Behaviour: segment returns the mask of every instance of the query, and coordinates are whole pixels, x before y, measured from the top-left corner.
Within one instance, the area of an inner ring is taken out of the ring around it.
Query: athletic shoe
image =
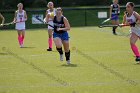
[[[21,49],[23,46],[23,44],[21,44],[20,47]]]
[[[70,64],[70,60],[68,60],[66,62],[68,66]]]
[[[47,51],[52,51],[52,48],[48,48]]]
[[[115,35],[117,35],[117,33],[115,32],[112,33]]]
[[[140,56],[136,56],[135,62],[136,61],[140,61]]]
[[[60,57],[60,61],[63,61],[63,54],[61,54]]]

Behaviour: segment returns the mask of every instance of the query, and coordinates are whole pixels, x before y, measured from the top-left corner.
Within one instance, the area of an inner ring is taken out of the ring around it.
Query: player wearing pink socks
[[[48,6],[47,4],[48,10],[46,12],[45,22],[46,22],[51,25],[53,26],[53,18],[56,14],[56,8],[55,10],[53,2],[48,2]],[[52,41],[53,43],[52,39],[52,35],[54,28],[53,28],[49,26],[48,27],[48,43],[49,49],[48,47],[47,51],[52,51]]]
[[[140,15],[136,12],[134,10],[134,3],[132,2],[128,2],[126,5],[126,10],[125,14],[123,18],[123,22],[124,24],[127,23],[125,24],[130,24],[130,34],[131,32],[130,37],[130,44],[132,51],[136,57],[135,61],[136,59],[136,61],[140,61],[140,54],[138,48],[135,43],[136,43],[137,40],[140,39]]]
[[[17,5],[18,9],[15,13],[15,16],[13,22],[16,23],[16,27],[15,27],[18,33],[18,41],[21,49],[23,47],[23,43],[25,35],[25,22],[27,19],[27,15],[25,10],[23,10],[23,5],[24,4],[20,3]]]

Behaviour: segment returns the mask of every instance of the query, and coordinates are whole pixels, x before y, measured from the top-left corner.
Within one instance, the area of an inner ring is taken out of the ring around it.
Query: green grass
[[[17,32],[14,30],[1,30],[0,33],[0,93],[120,93],[138,93],[140,90],[140,75],[139,71],[140,69],[140,65],[136,65],[134,59],[133,55],[130,49],[129,42],[128,31],[129,28],[117,28],[119,36],[114,36],[111,32],[111,28],[106,28],[100,29],[96,27],[79,27],[75,28],[71,28],[71,31],[69,32],[70,36],[71,61],[72,65],[67,66],[65,61],[60,63],[59,56],[55,49],[55,47],[53,44],[53,52],[46,52],[47,46],[47,31],[44,29],[30,30],[26,30],[26,35],[24,44],[25,48],[19,48],[17,40]],[[140,44],[138,41],[137,45],[140,46]],[[66,86],[62,85],[66,82]],[[130,80],[135,81],[130,83]],[[8,53],[12,51],[12,54]],[[6,50],[3,49],[5,46]]]

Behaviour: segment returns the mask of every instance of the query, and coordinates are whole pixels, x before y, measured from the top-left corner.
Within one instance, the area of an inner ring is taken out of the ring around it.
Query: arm
[[[49,18],[53,19],[51,21],[53,21],[54,17],[54,13],[52,11],[51,13],[47,13],[46,16],[46,21],[47,23],[51,20],[49,20]]]
[[[24,15],[25,20],[22,21],[27,21],[27,14],[25,10]]]
[[[16,23],[17,19],[17,11],[15,11],[14,20],[13,18],[13,23]]]
[[[46,15],[44,19],[45,22],[48,23],[48,11],[46,9]]]
[[[0,18],[2,19],[2,23],[0,24],[4,24],[5,19],[0,12]]]
[[[118,3],[118,16],[120,13],[120,7]]]
[[[110,13],[109,11],[110,15],[110,19],[111,18],[112,10],[112,4],[110,7]]]
[[[67,30],[65,31],[70,30],[70,26],[69,22],[65,16],[64,18],[64,22],[65,28],[58,28],[58,30]]]
[[[119,24],[120,27],[126,26],[130,26],[130,24],[128,22],[127,24],[126,17],[127,16],[126,13],[124,13],[123,20],[122,24]]]
[[[126,13],[123,17],[123,21],[122,24],[126,24]]]
[[[45,20],[47,24],[49,21],[50,15],[48,14],[46,14]]]
[[[137,20],[136,24],[140,24],[140,15],[136,12],[135,11],[134,16],[135,16]]]

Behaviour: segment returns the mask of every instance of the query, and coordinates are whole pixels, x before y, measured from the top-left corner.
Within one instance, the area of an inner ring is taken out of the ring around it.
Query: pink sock
[[[20,35],[18,35],[18,39],[20,46],[22,43],[22,39]]]
[[[21,42],[23,43],[24,37],[23,35],[21,38]]]
[[[50,48],[52,48],[52,38],[48,38],[49,49]]]
[[[137,46],[135,44],[131,44],[131,48],[133,52],[135,55],[136,56],[140,56]]]

